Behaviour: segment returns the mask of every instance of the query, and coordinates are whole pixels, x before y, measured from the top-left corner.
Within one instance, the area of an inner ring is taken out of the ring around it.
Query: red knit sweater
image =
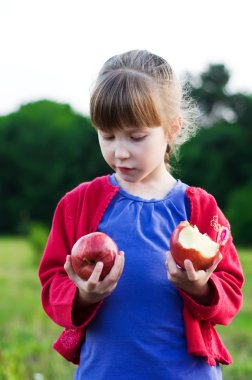
[[[84,322],[79,326],[73,325],[72,310],[73,302],[77,288],[69,278],[64,269],[66,255],[71,253],[71,248],[78,238],[97,229],[100,221],[108,205],[118,190],[118,187],[112,186],[109,181],[109,176],[97,178],[91,182],[81,184],[63,197],[57,206],[54,216],[51,230],[39,269],[39,275],[42,286],[42,304],[45,311],[54,322],[65,329],[53,346],[60,354],[73,363],[78,364],[80,349],[84,339],[86,327],[103,303],[100,302],[87,308],[77,319]],[[221,251],[223,258],[215,271],[211,276],[210,281],[213,294],[211,306],[204,306],[198,303],[184,291],[179,290],[184,302],[184,309],[183,313],[189,354],[205,357],[209,365],[215,365],[217,361],[224,364],[231,364],[231,357],[214,328],[216,324],[228,324],[241,308],[242,300],[242,287],[244,280],[242,270],[236,250],[233,244],[230,233],[226,242],[222,247]],[[231,227],[218,207],[214,198],[201,188],[188,187],[186,193],[189,199],[191,208],[190,223],[197,226],[201,233],[206,233],[216,242],[222,232],[226,233]]]

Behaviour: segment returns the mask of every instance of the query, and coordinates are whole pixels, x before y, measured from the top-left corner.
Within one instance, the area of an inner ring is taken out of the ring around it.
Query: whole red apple
[[[174,230],[171,237],[170,242],[170,250],[175,262],[184,269],[184,260],[189,259],[193,264],[195,270],[205,270],[212,266],[214,262],[217,258],[219,254],[219,244],[215,242],[206,234],[201,234],[197,227],[192,225],[187,221],[182,221]]]
[[[88,280],[97,262],[103,262],[104,266],[102,272],[100,276],[100,280],[104,279],[104,278],[110,271],[114,263],[115,257],[118,252],[118,248],[116,244],[107,234],[100,232],[95,232],[83,236],[77,240],[77,242],[73,245],[71,253],[71,260],[73,268],[78,275],[84,280]]]

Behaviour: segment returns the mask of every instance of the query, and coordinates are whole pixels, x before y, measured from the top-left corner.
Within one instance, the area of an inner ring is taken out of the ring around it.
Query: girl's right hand
[[[78,308],[90,305],[96,303],[100,301],[112,293],[114,289],[115,289],[120,278],[124,267],[124,252],[120,251],[116,256],[114,264],[111,270],[107,276],[101,281],[99,281],[100,276],[103,268],[103,263],[98,261],[91,275],[87,281],[84,280],[79,277],[74,270],[71,263],[71,255],[67,256],[64,268],[70,279],[74,282],[78,289],[75,299],[74,303],[74,307]]]

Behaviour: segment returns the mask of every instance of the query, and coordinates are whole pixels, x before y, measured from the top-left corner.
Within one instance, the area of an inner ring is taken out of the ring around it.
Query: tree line
[[[39,222],[49,227],[56,204],[63,195],[79,183],[111,172],[101,155],[95,130],[91,125],[90,119],[77,113],[67,104],[62,104],[48,100],[41,100],[23,105],[15,112],[0,117],[0,165],[1,169],[0,190],[0,234],[8,234],[27,233],[32,223]],[[231,224],[233,236],[236,244],[251,246],[252,240],[250,229],[252,222],[252,166],[251,153],[252,95],[245,93],[229,93],[228,88],[230,74],[224,65],[209,65],[206,71],[195,77],[188,74],[191,85],[191,94],[198,104],[201,112],[199,133],[193,139],[181,147],[178,160],[173,160],[172,164],[174,175],[189,184],[202,187],[214,195]]]

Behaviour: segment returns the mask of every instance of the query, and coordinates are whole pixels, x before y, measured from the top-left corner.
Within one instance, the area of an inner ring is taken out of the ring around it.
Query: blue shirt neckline
[[[131,199],[135,201],[148,203],[152,203],[163,202],[172,197],[174,193],[175,194],[176,194],[178,189],[181,184],[181,182],[180,180],[176,180],[176,183],[174,187],[168,192],[164,198],[160,199],[150,198],[152,199],[145,199],[141,197],[137,196],[134,195],[129,193],[120,186],[117,181],[115,175],[115,173],[113,173],[110,177],[110,181],[113,186],[118,186],[119,188],[119,193],[125,197]]]

